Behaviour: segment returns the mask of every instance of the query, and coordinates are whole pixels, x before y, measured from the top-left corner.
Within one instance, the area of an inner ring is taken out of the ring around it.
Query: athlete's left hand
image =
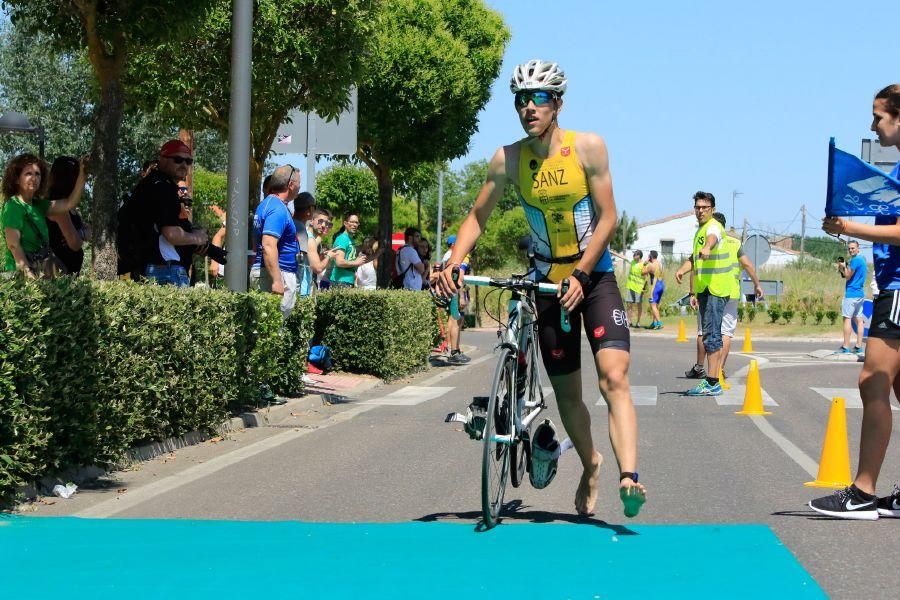
[[[568,277],[569,288],[566,294],[562,296],[562,280],[558,285],[557,297],[560,298],[560,303],[563,309],[569,312],[573,311],[581,302],[585,296],[580,282],[575,277]]]
[[[823,221],[823,225],[822,227],[825,232],[831,235],[839,235],[843,233],[846,227],[843,220],[838,217],[826,217]]]

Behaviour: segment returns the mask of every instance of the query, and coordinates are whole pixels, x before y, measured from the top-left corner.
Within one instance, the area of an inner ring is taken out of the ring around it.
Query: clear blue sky
[[[490,157],[497,146],[522,136],[507,85],[514,64],[538,57],[561,63],[570,81],[560,122],[565,128],[598,132],[607,141],[618,208],[644,221],[687,210],[697,189],[713,192],[730,223],[732,190],[743,192],[736,202],[736,223],[746,217],[753,225],[799,232],[799,208],[804,202],[813,217],[822,218],[828,137],[834,136],[838,146],[858,156],[862,137],[869,137],[873,94],[886,85],[900,81],[898,15],[888,4],[868,5],[834,1],[660,2],[629,3],[577,0],[538,2],[531,0],[485,0],[505,18],[512,35],[502,69],[467,155],[453,165]],[[817,219],[807,223],[812,235],[822,234]]]

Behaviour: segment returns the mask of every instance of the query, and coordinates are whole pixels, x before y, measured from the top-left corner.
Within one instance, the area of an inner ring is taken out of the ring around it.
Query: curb
[[[95,480],[113,471],[122,470],[136,463],[148,461],[171,452],[207,441],[216,435],[197,431],[192,431],[179,436],[173,437],[128,449],[124,461],[108,470],[95,465],[84,467],[69,468],[50,476],[43,477],[35,483],[24,486],[18,491],[27,501],[36,498],[43,493],[48,496],[54,485],[72,482],[80,486],[86,482]],[[317,393],[287,400],[284,404],[272,405],[252,411],[244,412],[221,423],[215,433],[228,433],[243,429],[274,425],[290,417],[293,412],[309,409],[329,403],[334,399],[344,399],[348,397],[333,393]],[[383,385],[384,380],[373,378],[361,382],[345,391],[349,393],[361,393]]]

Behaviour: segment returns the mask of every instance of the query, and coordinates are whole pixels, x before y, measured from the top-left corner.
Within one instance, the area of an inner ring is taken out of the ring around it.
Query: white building
[[[694,236],[697,229],[697,222],[694,211],[690,210],[663,218],[643,223],[638,225],[638,235],[629,252],[638,249],[642,250],[645,257],[650,250],[656,250],[668,263],[679,262],[691,254]],[[771,249],[771,256],[764,266],[782,266],[793,262],[799,259],[799,252],[778,247],[773,245]]]

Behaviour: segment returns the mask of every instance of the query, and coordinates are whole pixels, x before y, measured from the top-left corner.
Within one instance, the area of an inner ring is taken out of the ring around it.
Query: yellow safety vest
[[[740,241],[730,236],[726,235],[720,243],[723,250],[727,251],[733,267],[733,287],[730,299],[740,299],[741,293],[740,275],[742,271],[738,257],[738,252],[741,247]]]
[[[645,281],[644,277],[641,272],[642,270],[642,262],[633,262],[629,272],[627,283],[627,289],[639,294],[643,292]]]
[[[711,249],[710,258],[702,260],[699,257],[699,252],[704,246],[706,242],[706,231],[715,220],[711,219],[699,227],[694,239],[693,257],[694,261],[694,284],[696,293],[702,293],[706,291],[715,296],[727,298],[731,296],[734,284],[733,263],[727,250],[722,246],[721,242]]]

